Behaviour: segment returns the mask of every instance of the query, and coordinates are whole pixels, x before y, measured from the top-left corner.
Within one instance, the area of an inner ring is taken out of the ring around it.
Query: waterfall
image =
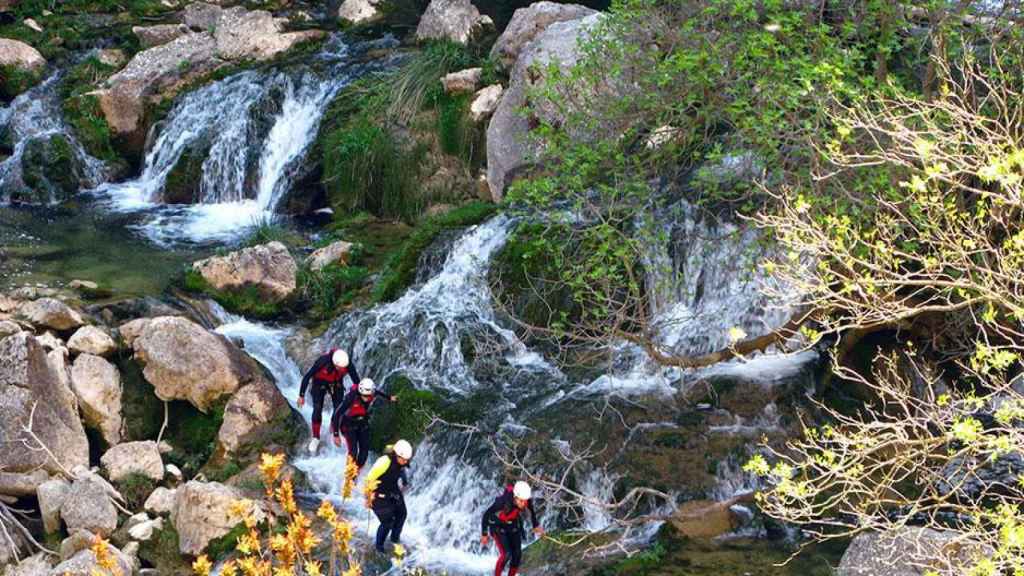
[[[314,140],[328,104],[350,82],[388,63],[355,63],[353,59],[370,48],[393,45],[393,39],[349,45],[338,35],[328,41],[320,53],[299,65],[283,69],[243,71],[197,89],[179,98],[160,126],[146,157],[141,176],[128,182],[103,186],[95,191],[113,211],[143,212],[148,217],[136,228],[157,244],[229,242],[241,236],[253,223],[272,218],[279,203],[289,191]]]
[[[25,197],[30,201],[41,203],[55,203],[61,200],[52,190],[44,191],[25,170],[39,169],[49,176],[53,166],[26,166],[26,162],[34,162],[26,156],[31,146],[44,145],[55,136],[68,145],[74,158],[70,159],[78,180],[73,185],[96,186],[106,179],[106,170],[102,162],[88,155],[74,136],[62,118],[59,86],[62,78],[62,72],[56,72],[43,82],[15,98],[8,106],[0,109],[0,159],[4,153],[3,148],[9,147],[9,156],[0,162],[0,204],[5,204],[15,198]],[[45,197],[38,197],[39,192],[45,192]]]

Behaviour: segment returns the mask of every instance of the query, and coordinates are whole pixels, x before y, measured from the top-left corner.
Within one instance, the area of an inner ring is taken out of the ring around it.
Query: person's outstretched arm
[[[327,355],[323,355],[318,358],[304,375],[301,382],[299,394],[299,399],[304,399],[306,393],[311,380],[318,371],[325,366],[326,362],[332,361]]]
[[[332,434],[335,438],[339,438],[341,421],[352,405],[354,401],[354,395],[357,393],[353,391],[349,391],[345,396],[340,406],[337,407],[333,412],[330,424]]]

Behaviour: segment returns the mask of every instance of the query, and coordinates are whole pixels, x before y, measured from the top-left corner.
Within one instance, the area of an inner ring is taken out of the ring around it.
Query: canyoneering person
[[[345,439],[349,455],[360,470],[364,466],[368,457],[370,436],[369,418],[372,407],[378,398],[385,398],[392,403],[397,402],[397,397],[393,395],[387,395],[377,390],[375,384],[371,378],[365,378],[355,384],[345,396],[340,405],[336,405],[330,424],[335,446],[340,446],[342,434]]]
[[[525,481],[518,481],[513,485],[508,487],[483,514],[481,544],[486,547],[492,537],[500,552],[495,568],[494,576],[501,576],[507,564],[509,576],[516,576],[522,559],[522,544],[525,534],[522,517],[525,511],[529,511],[534,532],[538,537],[543,535],[544,531],[539,522],[532,500],[532,489]]]
[[[368,505],[373,511],[380,523],[376,534],[375,549],[382,554],[387,554],[384,545],[390,534],[390,541],[394,544],[399,544],[402,530],[407,516],[407,510],[403,493],[410,486],[406,471],[410,463],[413,453],[411,444],[405,440],[398,440],[394,445],[387,448],[384,455],[377,459],[367,476],[366,485],[372,488],[369,497]],[[403,485],[399,488],[399,480]]]
[[[313,400],[313,411],[311,427],[311,438],[308,448],[311,453],[315,453],[319,445],[324,400],[326,395],[330,394],[335,413],[342,404],[345,396],[343,382],[346,375],[350,377],[356,387],[362,382],[356,368],[345,351],[340,349],[331,349],[317,359],[303,377],[301,384],[297,403],[300,408],[304,405],[307,388],[310,392]]]

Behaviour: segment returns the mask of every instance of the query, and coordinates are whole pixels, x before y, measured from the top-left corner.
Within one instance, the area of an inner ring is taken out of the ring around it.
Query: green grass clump
[[[0,66],[0,100],[11,100],[29,89],[40,81],[42,76],[40,73],[23,69],[19,67],[11,65]]]
[[[125,499],[126,506],[131,510],[141,510],[148,496],[154,491],[156,484],[152,479],[144,475],[136,473],[132,473],[116,484],[119,491]]]
[[[313,270],[306,266],[300,268],[297,280],[301,296],[309,305],[308,313],[315,319],[322,320],[336,317],[342,309],[354,301],[358,292],[364,285],[369,275],[368,269],[361,266],[346,266],[332,264],[317,270]]]
[[[205,415],[186,401],[173,401],[169,403],[169,413],[168,426],[164,437],[174,449],[166,458],[170,462],[175,464],[188,476],[192,476],[200,470],[215,452],[217,435],[223,422],[226,399],[209,409]]]
[[[373,290],[372,300],[377,303],[390,301],[398,297],[414,281],[417,263],[422,252],[445,230],[469,226],[477,224],[494,214],[497,209],[495,205],[478,201],[470,203],[424,221],[391,257],[384,267],[380,280]]]

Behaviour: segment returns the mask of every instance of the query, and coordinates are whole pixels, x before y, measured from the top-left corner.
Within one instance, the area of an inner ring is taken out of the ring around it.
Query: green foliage
[[[79,141],[89,154],[102,160],[116,164],[122,164],[125,162],[114,149],[111,130],[102,111],[97,97],[86,93],[95,89],[98,85],[112,74],[116,69],[101,62],[94,57],[90,57],[70,69],[61,85],[62,105],[65,119],[73,129]]]
[[[173,446],[173,451],[167,455],[167,460],[176,465],[188,476],[195,475],[215,452],[217,435],[223,421],[226,399],[211,407],[205,415],[186,401],[173,401],[169,403],[169,418],[165,438]]]
[[[415,445],[424,436],[426,427],[430,420],[430,414],[440,414],[442,409],[442,399],[436,394],[428,390],[419,390],[405,377],[399,376],[386,383],[387,393],[398,397],[399,401],[394,404],[382,400],[375,410],[370,443],[371,449],[382,453],[386,445],[391,444],[399,439],[405,439]]]
[[[164,528],[160,531],[155,533],[151,539],[140,543],[139,558],[155,568],[159,574],[166,576],[192,576],[193,572],[187,557],[181,554],[179,546],[179,537],[172,522],[164,522]]]
[[[141,510],[146,500],[156,487],[156,483],[150,478],[142,474],[132,473],[117,483],[117,488],[124,497],[127,508],[131,510]]]
[[[41,80],[41,74],[12,65],[2,65],[0,68],[0,100],[11,100],[32,87]]]
[[[470,100],[470,96],[463,94],[454,96],[445,94],[438,98],[437,111],[437,130],[441,149],[447,154],[469,160],[472,154],[476,127],[469,119],[468,115]]]
[[[306,266],[300,268],[297,280],[301,296],[310,306],[309,314],[314,318],[320,320],[334,318],[355,299],[357,293],[364,285],[368,276],[368,271],[365,267],[348,265],[331,264],[315,271]]]
[[[242,468],[238,462],[234,460],[229,460],[218,466],[212,467],[208,466],[203,469],[205,475],[209,480],[222,483],[234,476],[242,472]]]
[[[428,219],[420,224],[413,233],[391,257],[385,266],[380,280],[374,289],[372,297],[374,302],[386,302],[397,298],[414,280],[417,263],[421,254],[437,237],[444,230],[474,225],[481,222],[493,214],[497,208],[492,204],[481,202],[473,202],[443,214]]]
[[[291,229],[281,217],[275,214],[264,214],[254,219],[250,225],[248,234],[241,246],[250,247],[278,241],[288,247],[300,245],[304,240],[302,235]]]
[[[185,271],[182,283],[183,288],[188,291],[208,295],[222,305],[226,310],[243,315],[264,319],[271,319],[281,316],[287,308],[284,304],[270,301],[254,286],[246,286],[237,290],[225,291],[215,289],[205,280],[199,272],[190,267]]]
[[[206,549],[207,555],[214,561],[223,558],[234,551],[237,544],[238,538],[247,533],[248,529],[241,522],[225,535],[210,542]]]

